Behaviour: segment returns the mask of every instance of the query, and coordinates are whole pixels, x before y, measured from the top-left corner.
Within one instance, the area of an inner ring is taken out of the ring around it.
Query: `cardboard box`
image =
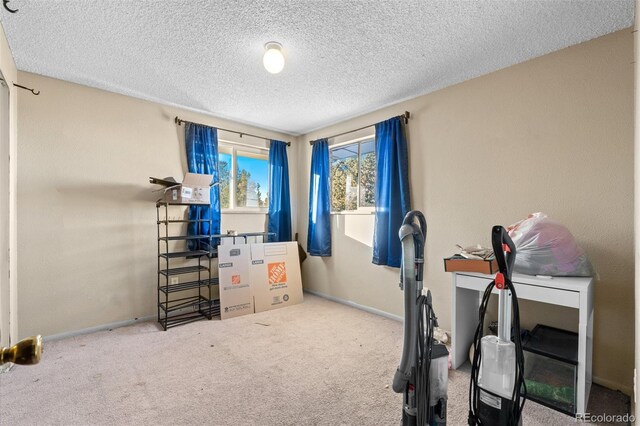
[[[297,242],[284,242],[282,243],[267,243],[251,244],[251,281],[254,300],[255,312],[267,311],[303,302],[303,295]]]
[[[240,244],[242,245],[222,245],[218,246],[219,293],[220,301],[221,320],[254,313],[254,307],[251,283],[251,273],[250,269],[251,259],[251,252],[250,245]]]
[[[445,272],[474,272],[488,274],[494,274],[498,272],[498,265],[496,259],[492,258],[485,260],[467,259],[461,256],[452,256],[452,257],[444,259]]]
[[[199,204],[210,205],[210,188],[213,183],[213,175],[190,173],[186,173],[181,184],[171,177],[162,179],[150,177],[150,182],[161,185],[165,187],[163,196],[160,201],[169,203],[192,204]]]

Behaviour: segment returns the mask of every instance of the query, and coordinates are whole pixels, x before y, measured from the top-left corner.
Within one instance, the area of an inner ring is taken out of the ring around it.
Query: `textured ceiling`
[[[292,134],[300,134],[517,63],[633,25],[634,0],[576,0],[382,1],[209,1],[199,0],[59,1],[11,0],[9,5],[20,10],[15,15],[2,10],[0,14],[18,69],[145,99],[184,107],[216,116]],[[263,44],[272,40],[282,42],[288,62],[279,75],[268,74],[262,65]]]

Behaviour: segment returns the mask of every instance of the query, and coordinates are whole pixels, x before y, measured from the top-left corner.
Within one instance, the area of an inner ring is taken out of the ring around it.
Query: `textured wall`
[[[490,227],[495,224],[508,225],[535,211],[543,211],[567,225],[599,271],[595,295],[595,323],[594,374],[600,383],[631,393],[633,368],[634,257],[633,244],[633,37],[629,29],[569,48],[481,77],[306,135],[300,149],[300,176],[307,177],[300,186],[299,203],[307,207],[310,148],[306,141],[373,123],[408,110],[413,114],[408,129],[413,207],[425,212],[428,222],[426,284],[434,293],[434,306],[444,328],[451,329],[451,276],[443,271],[443,258],[455,252],[455,243],[490,245]],[[398,284],[398,270],[371,265],[371,241],[373,220],[370,216],[334,215],[333,220],[333,258],[309,258],[303,265],[303,278],[306,288],[398,315],[402,315],[402,299]],[[529,326],[539,322],[575,330],[577,315],[567,309],[550,307],[535,303],[522,303],[524,325]],[[301,240],[306,241],[307,210],[299,209]]]
[[[19,105],[20,124],[19,214],[20,329],[21,336],[39,333],[50,335],[156,314],[156,214],[154,202],[158,197],[148,182],[149,176],[173,176],[180,179],[186,170],[184,143],[184,127],[177,127],[172,120],[177,115],[184,119],[285,140],[290,137],[87,87],[20,72],[20,83],[42,90],[40,96],[21,95]],[[223,214],[222,230],[257,231],[264,230],[265,214]],[[289,150],[292,191],[292,208],[295,213],[296,175],[296,143]],[[265,146],[265,142],[244,137],[242,142]],[[225,140],[238,137],[225,133]]]

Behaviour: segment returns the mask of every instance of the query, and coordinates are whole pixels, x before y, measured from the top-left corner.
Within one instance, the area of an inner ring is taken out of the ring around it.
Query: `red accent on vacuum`
[[[505,288],[505,279],[503,274],[499,272],[496,274],[495,281],[495,287],[501,290]]]

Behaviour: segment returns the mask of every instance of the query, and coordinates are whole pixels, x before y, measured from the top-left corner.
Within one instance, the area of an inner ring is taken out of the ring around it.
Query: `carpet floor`
[[[304,303],[287,308],[223,321],[202,321],[164,331],[151,322],[45,343],[41,364],[31,367],[15,366],[10,372],[0,375],[0,425],[399,425],[401,410],[401,396],[391,391],[390,384],[401,354],[402,330],[401,323],[306,294]],[[449,371],[449,425],[465,425],[467,412],[468,372]],[[589,407],[591,413],[621,414],[628,412],[628,397],[595,385],[592,389]],[[524,425],[573,425],[575,419],[528,401],[523,416]]]

